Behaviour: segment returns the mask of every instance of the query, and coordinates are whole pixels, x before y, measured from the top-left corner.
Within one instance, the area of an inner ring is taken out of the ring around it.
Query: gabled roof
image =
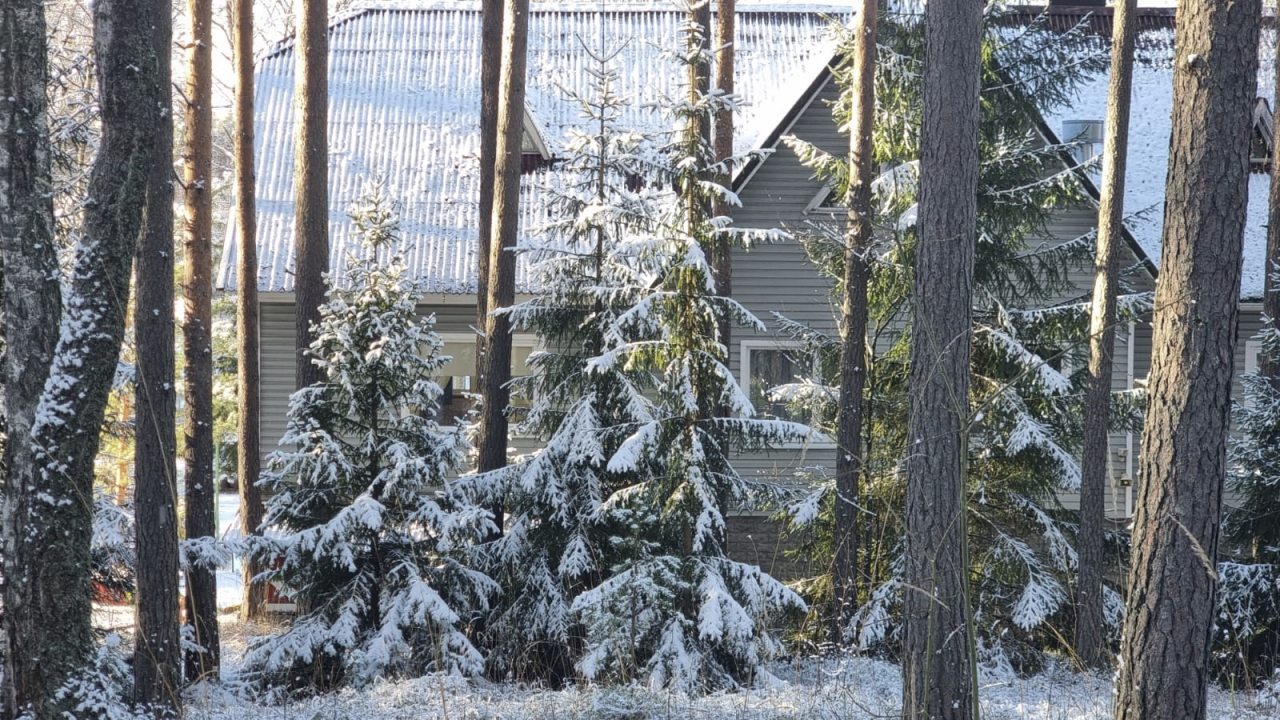
[[[479,84],[479,3],[421,0],[417,2],[368,5],[332,22],[329,32],[329,101],[331,269],[339,280],[354,242],[347,213],[367,180],[378,178],[398,205],[407,261],[431,293],[474,293],[477,200]],[[576,106],[564,98],[563,87],[587,91],[594,62],[583,49],[620,49],[615,65],[621,74],[619,92],[640,101],[623,122],[632,127],[661,131],[666,123],[643,105],[677,88],[680,77],[662,53],[677,48],[684,15],[668,3],[559,1],[534,3],[530,13],[527,104],[550,154],[556,155],[568,129],[580,123]],[[737,24],[737,92],[748,102],[739,114],[737,146],[742,150],[758,146],[803,88],[795,88],[796,78],[811,78],[834,50],[827,40],[830,17],[847,11],[847,4],[780,5],[740,0]],[[293,236],[293,42],[285,41],[260,59],[255,77],[259,287],[264,292],[292,292]],[[542,222],[538,183],[526,182],[521,207],[522,230]],[[235,242],[226,243],[219,284],[234,288]],[[518,282],[527,289],[523,271]]]

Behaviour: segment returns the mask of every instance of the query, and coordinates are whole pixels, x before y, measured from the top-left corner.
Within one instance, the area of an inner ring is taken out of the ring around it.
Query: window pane
[[[779,349],[750,350],[750,381],[749,396],[758,413],[763,416],[794,420],[795,413],[783,402],[769,400],[769,392],[779,386],[799,381],[797,358],[792,355],[794,351]]]

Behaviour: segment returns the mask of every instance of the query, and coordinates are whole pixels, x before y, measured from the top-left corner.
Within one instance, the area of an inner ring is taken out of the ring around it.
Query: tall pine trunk
[[[241,532],[246,537],[259,534],[264,512],[263,502],[257,481],[261,471],[260,449],[259,312],[257,279],[258,269],[256,238],[256,192],[253,148],[254,144],[253,0],[232,0],[231,29],[235,78],[233,91],[235,220],[237,229],[237,304],[236,308],[238,429],[237,434],[237,468]],[[241,616],[246,619],[260,619],[265,613],[265,587],[255,577],[265,569],[255,553],[247,553],[243,561],[243,592]]]
[[[477,247],[477,312],[476,327],[480,332],[477,337],[477,361],[476,380],[479,385],[479,362],[484,353],[484,331],[487,325],[489,264],[492,241],[494,185],[497,171],[498,118],[500,89],[500,74],[503,50],[503,0],[481,0],[480,116],[479,195]]]
[[[18,706],[46,692],[33,664],[38,646],[58,625],[43,627],[48,609],[33,592],[39,585],[30,580],[37,570],[29,565],[37,556],[20,539],[35,491],[44,485],[34,463],[32,433],[38,404],[47,379],[57,341],[61,307],[54,233],[54,216],[46,90],[48,75],[45,13],[43,0],[16,0],[0,8],[0,37],[5,38],[6,49],[0,53],[0,260],[3,292],[4,334],[9,350],[4,353],[3,376],[4,457],[0,465],[0,576],[5,577],[0,630],[0,677],[0,716],[13,717]]]
[[[1095,256],[1095,276],[1091,307],[1089,373],[1085,402],[1078,550],[1079,564],[1076,599],[1075,653],[1084,667],[1103,667],[1108,659],[1102,578],[1105,566],[1105,503],[1109,446],[1109,417],[1117,318],[1118,254],[1123,230],[1123,212],[1135,33],[1136,0],[1122,0],[1115,5],[1112,26],[1111,67],[1107,115],[1104,132],[1104,157]]]
[[[328,71],[327,0],[301,0],[296,46],[295,97],[294,117],[295,127],[294,168],[295,212],[294,224],[295,256],[296,388],[302,388],[322,381],[322,373],[310,360],[307,351],[314,339],[314,326],[320,320],[320,307],[325,301],[326,292],[324,275],[329,269],[327,150]]]
[[[189,0],[188,13],[192,29],[192,41],[188,51],[184,148],[183,152],[184,210],[183,342],[184,354],[184,385],[186,412],[184,432],[185,496],[185,528],[187,540],[205,538],[211,541],[216,537],[216,485],[214,469],[211,306],[212,282],[212,189],[211,166],[212,134],[212,85],[211,62],[212,36],[212,0]],[[215,567],[194,563],[187,567],[185,605],[186,623],[193,628],[195,642],[204,650],[187,654],[187,678],[218,677],[219,649]]]
[[[861,0],[857,5],[853,34],[852,62],[855,81],[850,126],[849,182],[846,200],[848,211],[844,256],[845,268],[841,316],[840,392],[837,417],[836,493],[835,504],[835,546],[833,574],[833,599],[835,607],[832,641],[844,642],[849,622],[858,605],[858,508],[863,459],[862,436],[863,414],[863,392],[866,380],[867,289],[870,269],[867,256],[873,241],[871,187],[875,167],[872,143],[875,103],[875,77],[877,6],[876,0]]]
[[[486,327],[485,336],[486,353],[479,359],[482,399],[478,447],[478,468],[481,473],[505,467],[507,457],[509,388],[512,348],[511,323],[507,314],[491,314],[495,310],[509,307],[515,302],[515,248],[518,236],[519,198],[526,77],[528,14],[529,0],[506,0],[504,4],[503,43],[497,128],[496,168],[492,221],[492,243],[490,247]],[[497,507],[495,522],[501,530],[502,524],[501,507]]]
[[[90,175],[84,215],[84,238],[77,251],[52,366],[41,395],[32,435],[35,491],[27,499],[53,498],[55,502],[30,502],[19,521],[22,532],[14,562],[24,580],[23,595],[28,601],[13,620],[19,641],[14,648],[16,703],[33,706],[36,717],[51,717],[64,710],[73,699],[55,695],[86,664],[92,650],[90,578],[94,464],[107,399],[115,376],[124,330],[131,268],[137,244],[160,118],[156,110],[164,101],[149,27],[136,19],[150,16],[155,5],[148,0],[98,0],[93,7],[93,28],[102,136]]]
[[[135,401],[135,499],[137,570],[134,673],[136,701],[168,710],[179,707],[182,676],[178,626],[178,548],[175,423],[173,141],[171,74],[172,21],[169,2],[154,1],[151,15],[153,51],[157,58],[162,99],[152,111],[159,114],[147,187],[143,226],[137,250],[134,316],[136,368]]]
[[[972,291],[975,250],[980,67],[979,62],[983,5],[973,0],[931,0],[925,11],[925,51],[920,170],[919,220],[912,308],[908,437],[906,465],[906,584],[904,603],[904,719],[973,718],[978,716],[973,621],[968,594],[968,565],[965,496]]]
[[[1243,226],[1245,218],[1253,104],[1256,96],[1260,1],[1184,0],[1179,7],[1175,45],[1172,123],[1161,254],[1153,318],[1153,354],[1144,431],[1116,706],[1116,719],[1167,718],[1204,719],[1210,645],[1217,590],[1216,567],[1240,285]]]
[[[504,10],[502,0],[481,0],[481,56],[480,75],[481,105],[480,109],[479,196],[477,248],[477,301],[475,370],[473,376],[476,388],[481,390],[481,410],[487,397],[484,391],[484,359],[487,354],[488,313],[489,309],[490,256],[497,241],[493,229],[495,181],[500,171],[498,164],[498,144],[499,140],[498,119],[502,93],[501,76],[504,47],[503,40]],[[502,534],[503,500],[496,500],[489,509],[494,516],[498,535]]]
[[[736,0],[717,0],[714,50],[715,58],[715,73],[713,84],[717,90],[731,96],[735,90],[735,50]],[[734,114],[732,108],[722,107],[715,113],[713,135],[715,159],[725,164],[715,181],[724,188],[730,188],[733,180],[732,169],[726,162],[734,155]],[[732,259],[729,238],[718,238],[711,259],[717,294],[728,297],[732,294]],[[728,349],[731,343],[732,319],[722,316],[719,324],[720,342]],[[717,216],[729,216],[733,209],[721,198],[717,198],[712,213]]]
[[[1273,122],[1273,155],[1271,161],[1271,180],[1269,189],[1266,255],[1266,273],[1264,279],[1263,310],[1268,329],[1275,329],[1280,321],[1280,289],[1277,285],[1275,275],[1280,272],[1280,174],[1277,170],[1280,166],[1280,122]],[[1272,388],[1280,392],[1280,358],[1269,352],[1262,352],[1259,361],[1259,373],[1267,379]],[[1280,73],[1275,73],[1275,82],[1273,89],[1273,106],[1280,110]],[[1280,68],[1280,42],[1276,42],[1276,55],[1272,58],[1276,68]]]

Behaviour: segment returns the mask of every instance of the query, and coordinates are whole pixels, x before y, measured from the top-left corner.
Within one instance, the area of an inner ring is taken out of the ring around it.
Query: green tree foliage
[[[1087,201],[1071,153],[1075,144],[1045,144],[1038,125],[1042,112],[1066,102],[1081,78],[1106,66],[1105,47],[1089,54],[1038,23],[1016,31],[996,29],[990,22],[983,47],[978,223],[971,389],[969,492],[972,581],[982,653],[988,664],[1024,666],[1038,657],[1035,649],[1062,645],[1058,628],[1070,611],[1068,590],[1076,560],[1070,518],[1059,505],[1058,494],[1078,486],[1079,411],[1087,346],[1087,290],[1071,285],[1070,272],[1087,266],[1093,237],[1054,238],[1047,225],[1052,213]],[[861,478],[865,540],[859,570],[867,595],[847,632],[863,649],[895,650],[899,627],[902,479],[899,472],[905,449],[909,302],[914,246],[923,31],[913,18],[888,14],[880,26],[874,153],[881,173],[873,185],[877,241],[871,251],[864,472]],[[783,327],[802,344],[814,377],[772,391],[812,415],[816,424],[829,427],[833,419],[838,342],[835,337],[783,318]],[[792,507],[788,514],[812,533],[804,552],[816,561],[829,557],[833,513],[830,483]],[[813,222],[801,236],[812,259],[825,274],[837,280],[843,274],[841,232],[833,223]],[[848,181],[846,158],[790,137],[787,145],[841,198]],[[844,92],[832,111],[844,128],[849,111],[850,67],[840,66],[835,75]],[[820,608],[830,595],[830,574],[820,574],[801,585]],[[1128,311],[1141,308],[1146,299],[1135,295],[1121,300]],[[1120,600],[1109,593],[1110,621],[1115,622]]]

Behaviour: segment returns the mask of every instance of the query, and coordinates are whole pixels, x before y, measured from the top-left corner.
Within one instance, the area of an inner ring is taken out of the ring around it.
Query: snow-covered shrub
[[[472,673],[481,669],[482,658],[465,631],[474,614],[485,610],[495,584],[463,560],[473,541],[493,527],[488,513],[459,493],[448,478],[467,449],[461,433],[440,427],[435,420],[441,389],[433,379],[449,358],[440,355],[441,341],[415,307],[418,296],[397,250],[397,223],[379,188],[372,189],[352,215],[363,242],[361,255],[348,258],[347,287],[332,289],[308,356],[323,369],[324,380],[293,395],[282,445],[259,483],[270,496],[264,526],[267,537],[256,550],[273,569],[264,574],[298,604],[299,612],[287,631],[252,645],[245,658],[248,677],[265,682],[326,688],[342,682],[364,684],[384,676],[434,671]]]
[[[1036,123],[1040,113],[1070,98],[1077,82],[1106,65],[1106,46],[1088,41],[1064,42],[1062,33],[1036,24],[1016,31],[991,29],[984,40],[984,99],[979,130],[980,154],[968,472],[969,536],[975,618],[988,661],[1024,670],[1036,667],[1041,649],[1061,649],[1061,626],[1071,626],[1070,588],[1076,564],[1071,517],[1058,504],[1059,493],[1079,486],[1077,450],[1082,430],[1080,406],[1087,345],[1088,306],[1082,301],[1059,302],[1078,293],[1069,282],[1072,269],[1084,269],[1091,260],[1092,236],[1054,242],[1046,225],[1055,210],[1088,202],[1073,166],[1063,160],[1070,146],[1040,144]],[[862,606],[846,633],[860,648],[896,652],[900,615],[903,483],[901,466],[906,444],[910,303],[914,252],[923,30],[912,18],[904,20],[890,11],[881,23],[876,81],[877,103],[873,147],[880,174],[873,182],[875,241],[870,254],[865,455],[860,483],[860,536],[875,539],[860,548]],[[817,368],[812,380],[774,390],[779,399],[818,405],[817,422],[834,423],[840,346],[838,338],[784,319],[783,328],[803,345],[804,365]],[[825,484],[791,508],[811,535],[805,552],[821,568],[832,558],[833,482],[821,477]],[[844,272],[842,225],[816,222],[800,234],[808,252],[839,293]],[[792,137],[787,144],[840,198],[848,183],[848,159]],[[834,109],[838,126],[847,127],[852,77],[848,66],[835,74],[844,91]],[[831,585],[828,573],[804,583],[816,608],[829,606]],[[1123,312],[1143,309],[1144,297],[1122,299]],[[1109,606],[1118,610],[1118,595],[1109,589]]]

